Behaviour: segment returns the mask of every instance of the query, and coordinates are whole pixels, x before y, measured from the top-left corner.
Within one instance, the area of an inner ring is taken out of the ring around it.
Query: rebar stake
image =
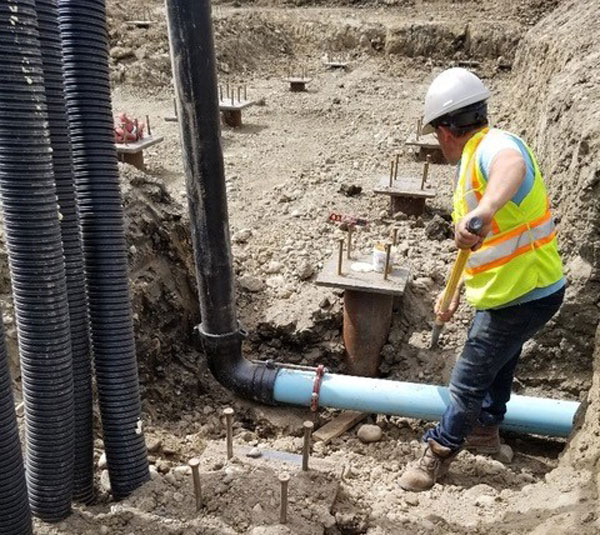
[[[384,280],[388,279],[389,270],[389,266],[391,254],[391,244],[387,244],[385,245],[386,255],[384,271]]]
[[[392,188],[394,176],[394,162],[392,159],[390,169],[389,183],[389,187]]]
[[[343,254],[344,246],[344,241],[346,241],[342,238],[340,238],[339,243],[339,249],[338,260],[337,273],[338,275],[342,275]]]
[[[188,465],[191,467],[193,479],[194,490],[196,506],[196,511],[199,511],[202,507],[202,500],[201,485],[199,469],[200,460],[197,458],[193,458],[189,460]]]
[[[284,473],[279,475],[279,480],[281,484],[281,494],[280,517],[280,524],[287,524],[287,516],[288,494],[288,485],[290,478],[289,474]]]
[[[395,160],[394,175],[394,180],[397,180],[400,154],[396,154]]]
[[[399,228],[395,227],[393,229],[393,239],[392,243],[394,247],[395,246],[397,245],[397,241],[398,229]]]
[[[430,163],[431,159],[431,155],[427,155],[425,164],[424,165],[421,184],[421,190],[423,190],[425,184],[428,177]]]
[[[308,471],[309,467],[309,461],[311,442],[311,437],[314,426],[313,422],[309,421],[305,421],[303,424],[304,434],[304,439],[302,457],[302,471]]]
[[[228,461],[233,457],[233,421],[234,409],[229,407],[224,409],[223,413],[226,419],[226,434],[227,456]]]
[[[149,115],[147,115],[145,116],[146,120],[147,132],[149,137],[153,136],[152,135],[150,122]]]

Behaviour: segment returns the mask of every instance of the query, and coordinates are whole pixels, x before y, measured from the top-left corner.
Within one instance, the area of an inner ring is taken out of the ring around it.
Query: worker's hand
[[[486,236],[491,229],[491,224],[493,215],[478,207],[465,216],[455,227],[455,243],[459,249],[471,249],[473,252],[480,248]],[[473,234],[467,230],[467,225],[471,218],[478,216],[482,219],[484,225],[480,233],[481,234]]]
[[[441,306],[445,291],[445,290],[440,293],[436,301],[434,308],[434,312],[438,320],[444,322],[448,322],[453,316],[458,308],[460,301],[460,297],[461,293],[459,288],[455,293],[453,298],[450,303],[447,311],[441,314]]]

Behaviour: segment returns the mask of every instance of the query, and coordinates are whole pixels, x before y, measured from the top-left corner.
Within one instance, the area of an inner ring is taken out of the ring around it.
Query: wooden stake
[[[392,188],[393,184],[394,174],[394,162],[392,159],[390,169],[389,183],[389,187]]]
[[[396,246],[397,244],[397,239],[398,229],[399,228],[395,227],[393,229],[393,246]]]
[[[201,483],[199,470],[199,466],[200,462],[198,458],[193,458],[187,463],[191,468],[192,472],[194,488],[195,499],[196,507],[196,511],[199,511],[202,507],[202,502]]]
[[[384,271],[384,280],[388,279],[389,270],[389,266],[391,254],[391,244],[386,244],[385,247],[386,253],[386,257]]]
[[[305,421],[303,424],[304,433],[304,437],[302,459],[302,471],[308,471],[309,459],[310,454],[311,436],[314,426],[313,422],[309,421]]]
[[[233,431],[232,427],[233,423],[234,408],[225,408],[223,412],[226,418],[226,435],[227,457],[228,460],[233,457]]]

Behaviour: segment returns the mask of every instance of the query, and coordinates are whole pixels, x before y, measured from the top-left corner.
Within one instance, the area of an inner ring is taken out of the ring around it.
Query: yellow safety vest
[[[533,187],[520,204],[509,201],[496,213],[492,223],[492,230],[486,237],[481,248],[470,255],[464,274],[467,300],[477,309],[487,309],[502,306],[537,288],[547,287],[559,281],[563,275],[562,262],[558,252],[555,227],[542,175],[532,151],[516,136],[509,134],[521,141],[526,148],[533,163],[535,174]],[[466,215],[477,207],[488,185],[478,162],[477,149],[490,128],[485,128],[474,135],[463,149],[458,179],[454,193],[454,206],[453,219],[456,224]]]

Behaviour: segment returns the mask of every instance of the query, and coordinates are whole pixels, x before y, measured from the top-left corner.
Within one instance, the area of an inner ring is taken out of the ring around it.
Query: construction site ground
[[[397,264],[410,269],[411,279],[404,297],[396,301],[391,332],[382,354],[381,377],[419,383],[444,384],[464,341],[473,311],[464,303],[444,332],[439,350],[428,350],[433,305],[455,256],[450,219],[454,167],[432,163],[428,185],[438,191],[421,218],[389,213],[389,199],[372,191],[399,153],[399,176],[420,178],[423,164],[404,143],[414,132],[428,84],[441,69],[467,61],[491,89],[490,111],[493,124],[522,134],[539,152],[564,238],[561,242],[570,284],[565,311],[535,340],[526,345],[514,392],[589,402],[582,429],[571,441],[506,433],[503,438],[515,453],[511,463],[462,451],[443,482],[420,494],[405,493],[396,482],[405,465],[420,453],[419,439],[432,422],[369,414],[361,423],[377,424],[384,432],[378,441],[364,444],[357,436],[358,425],[327,444],[314,443],[313,457],[326,462],[326,467],[304,475],[291,466],[289,523],[279,525],[279,464],[250,462],[243,454],[227,462],[223,407],[235,407],[234,441],[237,448],[302,452],[302,421],[315,418],[318,426],[338,416],[338,411],[264,407],[234,397],[212,378],[192,331],[199,321],[178,123],[164,120],[174,112],[164,8],[160,1],[126,3],[108,2],[114,112],[150,119],[153,133],[165,139],[145,152],[146,171],[120,163],[130,248],[130,266],[145,428],[153,479],[127,499],[116,503],[110,498],[99,423],[95,451],[99,493],[94,506],[76,506],[68,520],[52,525],[36,521],[36,533],[47,535],[218,534],[541,534],[599,533],[597,494],[598,379],[594,374],[594,334],[597,323],[597,185],[600,175],[592,156],[599,143],[598,125],[585,122],[600,115],[598,72],[589,69],[600,50],[593,37],[599,22],[595,1],[512,2],[393,1],[352,5],[216,5],[214,11],[220,85],[247,86],[248,97],[259,102],[243,112],[243,128],[223,127],[222,134],[239,319],[250,334],[244,348],[247,357],[314,366],[320,364],[343,374],[342,292],[315,286],[314,278],[346,232],[327,218],[333,212],[365,218],[369,224],[353,233],[357,250],[369,255],[376,241],[388,241],[394,228],[398,228]],[[196,512],[188,459],[200,456],[205,502],[203,510]],[[292,93],[283,78],[304,68],[312,79],[305,93]],[[156,23],[146,30],[126,24],[144,7]],[[329,70],[322,64],[327,54],[347,58],[348,70]],[[14,321],[6,314],[10,348],[15,346]],[[553,106],[550,94],[567,95]],[[6,297],[10,290],[6,274],[2,281]],[[578,105],[582,98],[590,105],[587,111]]]

